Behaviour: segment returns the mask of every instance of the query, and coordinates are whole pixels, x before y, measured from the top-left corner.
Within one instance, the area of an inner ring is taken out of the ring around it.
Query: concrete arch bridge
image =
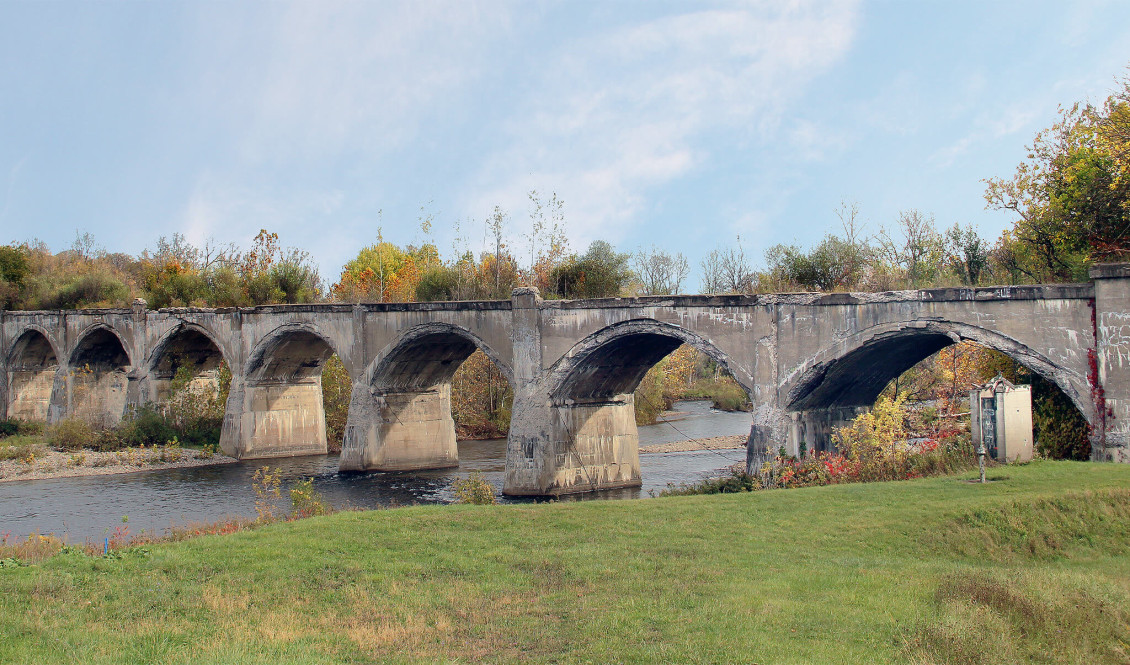
[[[178,368],[190,363],[198,380],[210,380],[224,360],[233,375],[220,439],[224,452],[242,459],[324,453],[327,446],[320,374],[331,353],[339,355],[353,383],[341,462],[342,470],[402,470],[454,466],[458,460],[450,402],[451,375],[478,348],[505,374],[515,393],[507,452],[504,492],[514,495],[548,495],[639,485],[640,475],[632,393],[648,369],[683,343],[693,345],[725,367],[748,393],[754,406],[747,454],[752,461],[782,445],[795,452],[800,442],[824,441],[829,430],[869,408],[888,381],[943,347],[966,339],[1005,353],[1060,386],[1092,425],[1094,459],[1130,462],[1130,264],[1110,264],[1093,269],[1090,282],[1078,284],[917,290],[880,293],[812,293],[747,296],[686,296],[560,301],[543,301],[534,289],[516,288],[510,301],[340,305],[287,305],[224,309],[147,309],[140,300],[130,309],[0,313],[0,400],[6,417],[54,421],[75,415],[109,426],[120,420],[127,406],[162,399]]]

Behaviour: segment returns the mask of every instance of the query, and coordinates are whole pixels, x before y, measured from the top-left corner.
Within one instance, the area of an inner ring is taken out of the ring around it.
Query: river
[[[111,475],[0,483],[0,534],[7,532],[16,539],[32,533],[52,533],[70,542],[101,539],[128,518],[130,532],[161,532],[171,525],[215,521],[228,516],[255,517],[255,496],[250,478],[259,467],[268,466],[281,471],[284,488],[298,480],[313,477],[315,489],[336,507],[374,508],[399,505],[449,503],[453,500],[452,482],[478,470],[500,495],[505,465],[505,439],[459,442],[460,467],[430,471],[339,474],[337,455],[247,461],[235,464]],[[566,500],[647,498],[670,484],[692,483],[712,475],[735,462],[745,461],[744,449],[639,455],[643,487],[567,496]],[[750,414],[714,411],[706,401],[676,402],[672,422],[639,427],[640,446],[750,432]],[[529,501],[500,497],[500,502]]]

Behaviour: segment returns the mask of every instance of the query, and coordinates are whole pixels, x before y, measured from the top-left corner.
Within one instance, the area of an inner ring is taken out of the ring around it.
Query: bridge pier
[[[47,421],[55,381],[56,367],[44,368],[33,367],[29,368],[15,367],[10,370],[10,387],[8,393],[7,418],[29,421]]]
[[[439,384],[430,389],[413,391],[387,391],[373,395],[365,384],[355,384],[351,398],[349,418],[339,468],[344,471],[376,470],[381,471],[399,471],[456,467],[459,463],[454,421],[451,414],[450,382]]]
[[[1092,460],[1130,463],[1130,264],[1105,264],[1091,269],[1089,275],[1093,281],[1095,290],[1094,305],[1095,349],[1092,353],[1089,381],[1100,427],[1095,427],[1095,435],[1092,439]]]
[[[249,459],[321,454],[328,452],[320,375],[289,383],[269,382],[247,385],[233,377],[221,437],[221,448],[225,454],[242,459]]]
[[[789,413],[789,426],[787,442],[785,443],[786,453],[790,455],[798,455],[803,442],[808,453],[821,451],[830,452],[835,450],[833,435],[837,428],[848,426],[854,418],[870,410],[869,406],[836,406],[832,407],[808,409]]]

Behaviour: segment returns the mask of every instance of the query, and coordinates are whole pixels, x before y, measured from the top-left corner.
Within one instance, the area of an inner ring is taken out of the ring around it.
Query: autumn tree
[[[1120,89],[1099,105],[1079,104],[1060,110],[1059,121],[1037,135],[1028,151],[1028,159],[1019,165],[1011,179],[988,178],[985,198],[988,208],[1012,212],[1017,219],[1010,235],[1003,239],[1019,245],[1002,253],[1008,268],[1033,281],[1085,281],[1088,267],[1096,262],[1122,260],[1130,256],[1130,77],[1120,81]]]

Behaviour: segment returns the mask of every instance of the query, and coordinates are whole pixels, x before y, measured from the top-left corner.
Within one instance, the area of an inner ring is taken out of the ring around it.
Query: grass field
[[[335,663],[339,662],[752,663],[1125,663],[1130,662],[1130,465],[1040,462],[993,471],[1004,479],[982,486],[955,477],[727,495],[512,506],[446,506],[345,513],[161,545],[112,560],[67,553],[31,566],[0,569],[0,663]]]

